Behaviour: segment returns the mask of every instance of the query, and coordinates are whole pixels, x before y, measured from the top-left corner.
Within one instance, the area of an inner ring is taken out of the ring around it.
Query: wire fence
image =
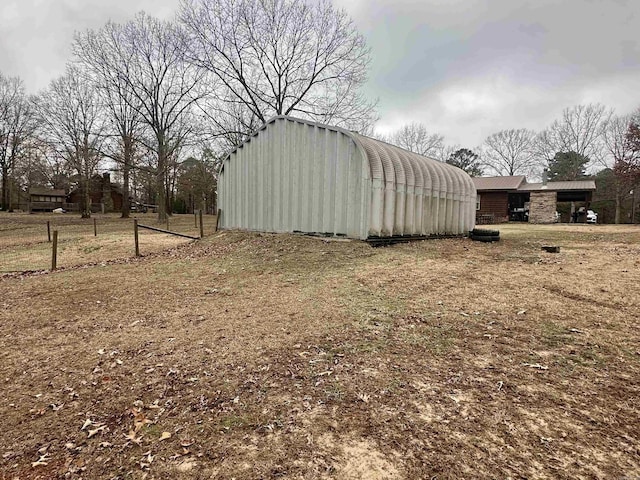
[[[194,240],[187,237],[200,238],[200,221],[198,215],[175,215],[170,217],[168,222],[158,223],[155,214],[136,214],[129,219],[122,219],[116,214],[98,214],[89,219],[83,219],[71,214],[38,214],[0,213],[0,274],[7,273],[36,271],[52,269],[54,260],[54,245],[56,254],[55,263],[56,268],[99,263],[132,257],[136,254],[134,231],[134,219],[141,225],[148,226],[154,229],[138,228],[138,248],[141,256],[164,251]],[[216,227],[216,216],[202,215],[202,231],[205,235],[213,233]],[[172,232],[187,236],[179,236],[165,232]]]

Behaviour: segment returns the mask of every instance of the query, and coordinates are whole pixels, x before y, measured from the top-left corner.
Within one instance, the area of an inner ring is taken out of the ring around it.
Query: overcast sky
[[[558,116],[563,108],[581,103],[600,102],[615,109],[619,113],[629,113],[640,105],[640,0],[415,0],[334,0],[347,10],[369,42],[373,59],[367,91],[370,96],[379,99],[380,130],[388,131],[411,121],[423,121],[431,131],[445,135],[447,142],[474,148],[487,136],[502,129],[525,127],[540,130]],[[0,70],[4,75],[20,76],[32,94],[46,86],[51,79],[63,72],[65,63],[70,57],[70,45],[74,31],[99,27],[108,20],[125,21],[141,10],[163,18],[171,18],[176,10],[179,0],[0,0]]]

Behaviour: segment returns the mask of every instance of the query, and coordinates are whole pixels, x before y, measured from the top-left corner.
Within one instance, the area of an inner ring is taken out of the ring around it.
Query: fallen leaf
[[[171,438],[172,434],[169,432],[166,431],[162,433],[159,439],[159,441],[162,441]]]
[[[103,431],[106,429],[106,425],[101,425],[96,428],[88,431],[88,438],[90,438],[94,436],[98,433]]]
[[[93,424],[92,420],[86,419],[82,427],[81,426],[81,431],[88,427],[89,426]]]
[[[525,366],[536,369],[543,370],[548,370],[548,368],[550,367],[539,364],[535,364],[525,363],[522,365]]]
[[[140,446],[143,435],[139,436],[141,437],[136,437],[136,433],[134,430],[130,430],[128,435],[124,435],[126,439]]]
[[[44,466],[48,465],[48,460],[49,462],[50,458],[46,453],[45,455],[41,455],[37,461],[32,463],[32,468],[34,468],[38,466]]]
[[[105,349],[101,349],[103,348],[100,349],[96,352],[100,355],[104,355],[105,353]]]
[[[526,310],[521,310],[517,312],[517,315],[523,315],[528,311]]]
[[[192,470],[197,466],[196,462],[190,461],[185,461],[177,466],[176,469],[180,472],[188,472]]]

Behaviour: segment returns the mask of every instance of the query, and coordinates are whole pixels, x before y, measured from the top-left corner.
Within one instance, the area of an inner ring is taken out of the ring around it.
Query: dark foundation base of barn
[[[442,235],[414,236],[403,236],[381,237],[368,237],[366,241],[369,244],[374,247],[387,246],[399,243],[404,243],[416,241],[431,240],[451,238],[463,238],[468,235],[462,234],[457,235],[453,234],[448,235],[444,234]]]

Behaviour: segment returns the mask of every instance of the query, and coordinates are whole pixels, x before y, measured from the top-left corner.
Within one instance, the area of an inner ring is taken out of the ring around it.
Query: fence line
[[[179,233],[168,230],[162,229],[141,224],[137,224],[138,228],[141,228],[157,232],[163,233],[180,237],[187,238],[193,240],[197,240],[201,237],[197,237]]]
[[[170,218],[169,229],[165,230],[163,224],[155,226],[149,223],[158,221],[153,214],[135,214],[136,219],[121,219],[118,214],[95,215],[90,219],[81,219],[77,215],[63,214],[33,214],[0,212],[0,273],[37,271],[51,269],[53,257],[53,232],[57,231],[56,268],[96,263],[130,257],[136,254],[156,253],[173,248],[186,241],[195,240],[215,231],[216,216],[196,214],[193,221],[191,214],[175,215]],[[131,240],[131,225],[136,221],[143,223],[140,227],[138,249],[134,250]]]

